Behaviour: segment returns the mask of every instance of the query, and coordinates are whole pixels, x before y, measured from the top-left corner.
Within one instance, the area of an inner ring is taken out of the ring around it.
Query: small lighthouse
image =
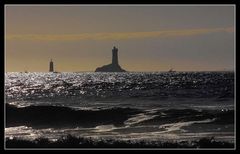
[[[118,48],[117,48],[114,46],[112,50],[112,65],[116,65],[114,66],[119,65],[118,62]]]
[[[49,72],[54,72],[54,67],[52,59],[51,60],[49,66]]]

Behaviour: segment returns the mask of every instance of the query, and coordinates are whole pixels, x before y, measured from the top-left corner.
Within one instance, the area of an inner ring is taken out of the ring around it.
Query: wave
[[[185,109],[162,109],[164,110],[159,110],[156,112],[154,112],[154,115],[148,114],[148,118],[144,120],[139,120],[139,122],[133,124],[136,125],[161,125],[179,123],[184,123],[188,122],[190,124],[194,124],[199,122],[197,121],[207,121],[208,123],[217,124],[234,124],[234,110],[203,110]]]
[[[124,120],[125,121],[133,115],[140,113],[140,110],[136,109],[128,108],[113,108],[97,110],[77,110],[73,108],[56,106],[31,106],[20,108],[12,105],[6,104],[6,126],[9,127],[20,126],[24,125],[26,126],[42,128],[51,127],[95,127],[99,125],[105,125],[112,124],[116,126],[120,126],[124,124]]]
[[[85,110],[72,108],[68,107],[54,106],[30,106],[19,108],[13,105],[6,104],[6,127],[25,126],[43,128],[55,127],[59,128],[68,127],[99,127],[97,126],[125,127],[145,125],[165,125],[177,123],[187,123],[192,124],[199,123],[195,121],[203,121],[207,119],[215,119],[213,120],[207,121],[208,123],[219,124],[234,124],[234,110],[205,110],[183,109],[162,109],[142,110],[135,108],[118,108],[120,107],[110,108],[106,109],[106,108],[95,110]]]

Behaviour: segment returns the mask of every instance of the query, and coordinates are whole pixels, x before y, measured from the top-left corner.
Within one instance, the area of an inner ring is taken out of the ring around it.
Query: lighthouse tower
[[[114,66],[119,65],[118,62],[118,48],[117,48],[114,46],[112,50],[112,65],[116,65]]]
[[[51,60],[49,66],[49,72],[54,72],[54,67],[52,59]]]

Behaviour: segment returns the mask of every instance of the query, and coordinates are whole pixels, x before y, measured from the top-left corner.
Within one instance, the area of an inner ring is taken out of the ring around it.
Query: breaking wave
[[[226,110],[222,111],[216,110],[205,110],[183,109],[164,109],[142,110],[135,108],[106,108],[95,110],[85,110],[66,107],[54,106],[32,106],[24,107],[20,108],[12,105],[6,104],[6,123],[7,127],[22,126],[22,125],[41,128],[54,127],[103,127],[106,129],[115,127],[124,127],[147,125],[161,125],[162,127],[167,126],[171,123],[185,122],[185,124],[191,124],[206,120],[205,122],[217,124],[234,124],[234,110]],[[206,119],[215,119],[209,121]]]

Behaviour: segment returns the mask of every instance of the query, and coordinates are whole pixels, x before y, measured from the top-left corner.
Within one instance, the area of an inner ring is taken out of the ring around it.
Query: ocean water
[[[169,141],[184,140],[190,141],[205,137],[213,137],[217,140],[234,142],[234,72],[175,72],[171,73],[167,72],[137,73],[125,72],[127,73],[97,73],[93,72],[73,73],[62,73],[5,73],[6,123],[5,132],[5,136],[10,138],[17,137],[31,140],[40,137],[45,137],[54,140],[62,136],[70,134],[76,136],[89,137],[98,139],[107,138],[122,140],[165,140]]]

